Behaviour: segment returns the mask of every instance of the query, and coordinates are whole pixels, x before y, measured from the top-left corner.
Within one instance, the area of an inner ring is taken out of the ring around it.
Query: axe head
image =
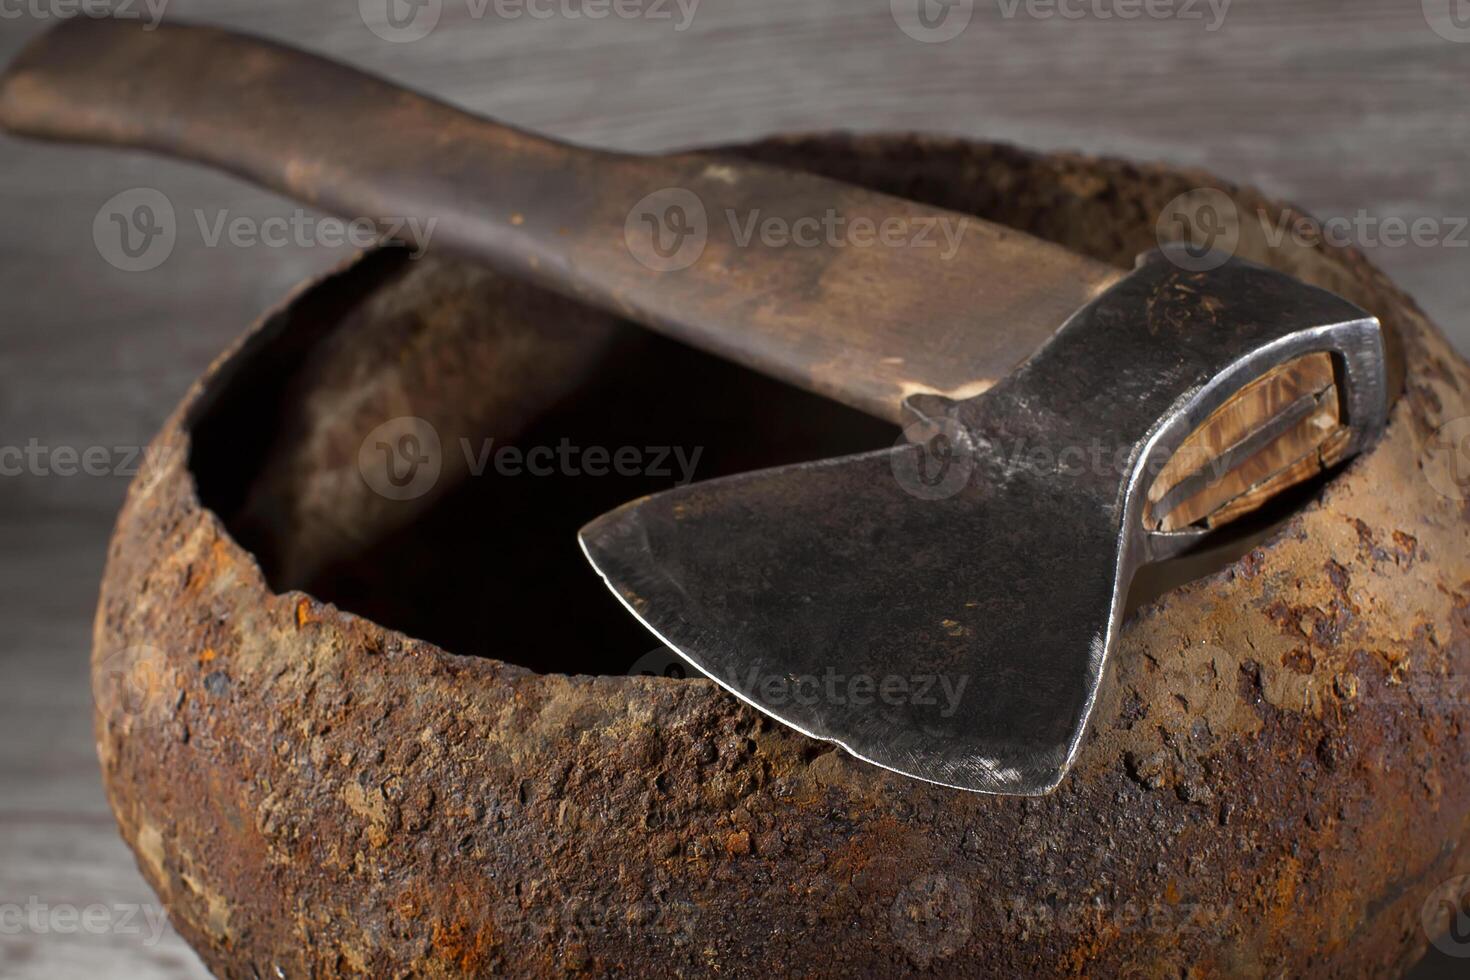
[[[1302,452],[1302,463],[1333,463],[1370,444],[1385,423],[1387,398],[1382,333],[1375,318],[1331,293],[1236,258],[1208,271],[1191,271],[1154,251],[1125,279],[1072,316],[1054,338],[1000,384],[972,400],[911,397],[909,437],[890,450],[768,470],[687,486],[630,503],[584,527],[580,540],[589,559],[626,607],[668,646],[732,693],[800,732],[837,743],[859,758],[919,779],[972,791],[1028,795],[1048,792],[1061,781],[1081,741],[1117,633],[1130,580],[1142,563],[1176,555],[1208,532],[1212,518],[1178,519],[1222,481],[1236,478],[1243,497],[1270,493],[1292,459],[1250,475],[1265,453]],[[1260,424],[1241,428],[1194,465],[1181,453],[1207,424],[1216,426],[1240,393],[1313,358],[1330,372],[1324,389],[1290,396]],[[1311,441],[1325,410],[1339,424],[1326,442]]]

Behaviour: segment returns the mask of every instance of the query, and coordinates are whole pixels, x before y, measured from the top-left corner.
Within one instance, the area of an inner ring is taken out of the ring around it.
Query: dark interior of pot
[[[382,249],[300,295],[270,319],[211,382],[190,421],[193,472],[203,504],[217,513],[277,591],[296,589],[458,654],[492,657],[544,672],[623,674],[660,644],[626,613],[586,562],[575,539],[580,526],[614,506],[682,482],[890,446],[899,435],[894,427],[457,259]],[[992,149],[984,159],[993,172],[955,181],[910,160],[899,162],[827,158],[823,170],[1010,224],[1119,263],[1152,243],[1135,205],[1068,188],[1051,173],[1020,181],[1035,159]],[[1232,533],[1232,545],[1140,583],[1135,603],[1175,581],[1212,571],[1256,541],[1271,522],[1317,488],[1309,487]],[[779,157],[789,149],[778,143],[765,155]]]
[[[544,671],[621,674],[659,643],[625,612],[584,559],[575,536],[584,523],[627,501],[687,481],[892,445],[898,431],[875,419],[459,262],[380,252],[304,296],[266,327],[234,378],[223,378],[193,427],[193,466],[202,500],[257,559],[274,589],[297,589],[457,653],[493,657]],[[370,434],[391,420],[409,417],[427,422],[439,446],[427,447],[419,465],[439,468],[439,477],[401,494],[371,468],[391,462],[404,475],[408,461],[375,456]]]

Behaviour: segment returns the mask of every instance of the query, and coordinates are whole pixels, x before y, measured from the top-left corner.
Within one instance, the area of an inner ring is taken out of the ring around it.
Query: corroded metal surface
[[[1347,468],[1267,542],[1221,572],[1172,592],[1130,618],[1070,778],[1046,799],[981,797],[933,787],[867,767],[763,719],[708,681],[534,673],[513,641],[458,655],[351,615],[289,585],[341,579],[328,573],[393,529],[431,528],[450,491],[389,508],[356,477],[356,451],[374,424],[409,411],[454,426],[514,428],[547,409],[525,383],[549,330],[562,402],[599,374],[583,343],[610,359],[633,338],[610,323],[487,275],[427,259],[410,268],[379,255],[302,294],[220,361],[159,435],[160,465],[137,480],[118,523],[99,608],[94,659],[99,755],[118,823],[180,930],[222,976],[452,974],[849,974],[1225,976],[1395,975],[1425,947],[1420,911],[1436,884],[1469,870],[1470,764],[1459,735],[1470,714],[1470,512],[1423,471],[1435,430],[1469,411],[1470,371],[1409,301],[1353,252],[1292,246],[1273,252],[1246,227],[1239,253],[1336,291],[1380,317],[1402,342],[1405,387],[1382,443]],[[1181,191],[1217,183],[1207,176],[950,142],[824,138],[768,144],[751,152],[1000,220],[1120,265],[1153,242],[1153,216]],[[564,612],[568,662],[623,670],[637,649],[594,650],[575,608]],[[359,566],[364,581],[413,585],[412,564]],[[1252,193],[1230,188],[1243,211],[1281,212]],[[411,592],[455,594],[450,576]],[[446,533],[441,551],[474,549]]]

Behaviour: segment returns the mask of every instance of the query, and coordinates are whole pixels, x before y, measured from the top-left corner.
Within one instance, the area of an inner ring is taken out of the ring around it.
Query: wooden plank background
[[[510,122],[591,144],[648,151],[790,130],[925,130],[1198,165],[1294,200],[1321,217],[1432,218],[1447,235],[1469,214],[1470,44],[1441,37],[1426,14],[1455,0],[1234,0],[1216,26],[1210,7],[1196,3],[1200,19],[1031,16],[1052,9],[1026,1],[978,0],[966,31],[946,44],[919,43],[898,28],[887,0],[699,0],[684,31],[671,19],[591,19],[578,0],[544,0],[534,8],[554,15],[504,17],[474,0],[443,0],[438,28],[418,42],[389,44],[366,28],[361,9],[381,9],[383,0],[167,0],[166,16],[211,21],[314,47]],[[256,314],[300,279],[339,260],[342,249],[209,247],[187,217],[169,260],[149,273],[112,269],[93,246],[91,228],[100,205],[121,190],[143,186],[165,192],[180,215],[290,216],[294,205],[219,176],[143,156],[34,145],[0,140],[0,446],[106,447],[116,462],[148,438],[193,377]],[[0,903],[143,905],[153,901],[116,834],[98,784],[90,731],[86,662],[91,613],[109,526],[126,481],[120,476],[66,478],[29,473],[0,481],[0,818]],[[0,976],[179,978],[203,973],[196,959],[172,933],[156,944],[126,931],[113,911],[115,927],[100,935],[35,931],[0,937]],[[1461,345],[1470,350],[1470,232],[1457,241],[1369,249]],[[0,4],[0,60],[56,18],[65,0]],[[1449,960],[1422,967],[1423,976],[1452,975]],[[1089,0],[1074,9],[1107,11],[1113,0]]]

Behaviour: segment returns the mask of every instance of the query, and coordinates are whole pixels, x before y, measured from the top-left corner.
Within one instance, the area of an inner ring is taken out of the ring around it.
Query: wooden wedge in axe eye
[[[989,222],[798,172],[705,155],[634,156],[573,147],[488,121],[329,61],[275,44],[208,28],[77,19],[34,41],[0,79],[0,121],[13,134],[141,147],[214,165],[343,216],[418,218],[436,241],[697,347],[903,426],[906,438],[890,449],[696,483],[627,504],[580,532],[585,555],[632,614],[700,671],[776,719],[878,765],[948,786],[993,793],[1042,794],[1062,780],[1081,738],[1119,628],[1125,591],[1140,565],[1181,553],[1214,528],[1371,444],[1386,421],[1383,332],[1374,318],[1338,296],[1244,261],[1174,244],[1143,256],[1128,273]]]

